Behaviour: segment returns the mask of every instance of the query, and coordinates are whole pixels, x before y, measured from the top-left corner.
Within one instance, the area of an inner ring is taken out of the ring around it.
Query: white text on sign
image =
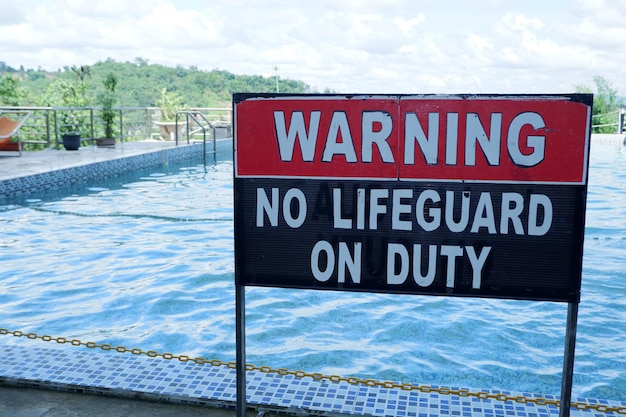
[[[476,193],[447,191],[443,194],[431,188],[418,192],[410,188],[384,188],[356,189],[356,202],[346,201],[341,188],[332,188],[333,229],[376,230],[382,228],[382,219],[389,215],[392,221],[385,223],[391,230],[407,231],[436,232],[443,228],[454,234],[466,233],[509,234],[532,236],[543,236],[551,229],[553,208],[550,198],[543,194],[530,194],[527,198],[519,193],[502,192],[496,197],[500,203],[499,210],[494,210],[494,196],[489,192]],[[445,286],[454,289],[457,258],[467,259],[471,265],[472,275],[472,288],[479,289],[482,281],[482,272],[491,250],[489,246],[429,245],[423,248],[420,243],[409,246],[390,242],[387,247],[386,258],[386,280],[389,285],[403,285],[411,274],[415,284],[421,287],[427,287],[433,284],[437,273],[436,269],[440,259],[445,259]],[[279,227],[283,223],[293,230],[302,227],[306,220],[309,207],[305,193],[297,188],[291,188],[282,193],[278,187],[268,189],[256,188],[256,227]],[[327,282],[336,271],[339,284],[346,282],[348,275],[354,284],[361,283],[362,255],[362,242],[354,242],[351,249],[345,241],[334,246],[326,240],[319,240],[311,250],[310,261],[312,277],[321,282]],[[345,204],[350,204],[355,208],[350,216],[345,216],[342,209]],[[422,265],[422,251],[427,251],[427,265]]]
[[[469,166],[476,166],[476,154],[481,150],[490,166],[500,166],[502,132],[504,127],[506,142],[507,157],[515,164],[522,167],[531,167],[543,162],[545,155],[545,135],[529,135],[522,137],[522,128],[529,126],[536,131],[547,127],[540,113],[524,112],[514,117],[508,126],[502,126],[502,113],[491,113],[488,122],[489,129],[485,129],[484,124],[476,113],[466,113],[463,119],[465,135],[463,139],[459,135],[459,113],[445,113],[445,132],[440,132],[440,113],[429,113],[427,122],[420,121],[416,113],[407,112],[404,116],[404,157],[399,159],[406,165],[414,165],[416,144],[428,165],[437,165],[439,161],[439,142],[445,140],[445,165],[458,165],[458,143],[463,140],[465,150],[462,165]],[[308,114],[309,126],[305,122],[304,112],[293,112],[288,121],[283,111],[274,111],[274,120],[281,161],[292,162],[296,140],[304,162],[332,162],[339,155],[349,163],[372,162],[375,150],[383,163],[395,163],[396,159],[389,142],[394,124],[392,117],[389,113],[382,111],[370,111],[362,113],[360,129],[355,136],[355,126],[351,127],[346,114],[340,111],[333,111],[329,126],[320,127],[321,111],[313,111]],[[327,133],[322,155],[316,155],[319,131]],[[354,142],[354,137],[361,138],[361,153],[359,161]],[[531,148],[531,153],[526,152],[526,148]]]

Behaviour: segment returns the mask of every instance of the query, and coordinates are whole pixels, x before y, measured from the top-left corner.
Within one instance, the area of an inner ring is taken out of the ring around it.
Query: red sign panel
[[[585,180],[588,123],[590,107],[583,103],[559,96],[523,97],[404,96],[398,97],[356,96],[339,98],[335,96],[279,97],[258,97],[238,103],[235,109],[237,120],[246,120],[237,130],[237,176],[398,179],[405,180],[520,182],[584,184]]]
[[[359,291],[530,299],[575,302],[579,301],[592,95],[504,96],[367,96],[238,94],[234,96],[235,134],[235,272],[236,284]]]

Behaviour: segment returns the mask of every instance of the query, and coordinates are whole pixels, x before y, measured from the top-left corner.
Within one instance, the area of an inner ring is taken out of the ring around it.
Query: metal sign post
[[[578,303],[568,303],[567,325],[565,339],[565,346],[562,378],[562,382],[559,417],[569,417],[571,405],[571,397],[573,377],[576,335],[577,327],[578,307]]]
[[[246,364],[245,341],[245,286],[241,285],[235,285],[236,307],[236,391],[237,395],[236,402],[236,407],[237,417],[245,417],[247,408],[246,393]]]

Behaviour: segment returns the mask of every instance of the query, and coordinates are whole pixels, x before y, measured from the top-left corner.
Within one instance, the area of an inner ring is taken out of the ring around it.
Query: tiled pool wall
[[[0,197],[27,195],[33,193],[53,190],[72,185],[87,182],[93,179],[111,177],[144,168],[164,165],[202,158],[203,146],[198,144],[169,148],[138,155],[124,157],[73,167],[4,180],[0,182]]]
[[[227,367],[134,355],[126,353],[96,351],[92,349],[62,345],[54,346],[38,340],[8,339],[11,335],[1,335],[0,340],[0,385],[40,388],[61,391],[85,393],[234,409],[236,404],[236,383],[235,370]],[[295,415],[358,415],[400,417],[429,417],[433,416],[542,417],[559,416],[559,410],[556,406],[534,403],[533,399],[556,400],[556,396],[480,389],[481,392],[530,399],[530,401],[510,401],[443,394],[354,384],[272,373],[249,371],[247,375],[247,400],[249,405],[256,409]],[[202,145],[162,150],[138,156],[134,156],[0,182],[0,196],[6,193],[16,195],[49,190],[95,178],[118,175],[124,172],[202,157]],[[610,407],[625,411],[624,413],[604,412],[593,409],[571,409],[571,416],[598,417],[626,414],[626,401],[593,400],[582,398],[572,398],[573,402]],[[613,136],[597,138],[612,141],[618,140]],[[222,152],[229,145],[221,144]]]

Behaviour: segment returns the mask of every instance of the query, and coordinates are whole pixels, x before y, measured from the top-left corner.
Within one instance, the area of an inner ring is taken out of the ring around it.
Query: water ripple
[[[82,190],[75,187],[63,195],[41,194],[0,206],[0,298],[2,327],[103,343],[232,361],[235,356],[235,303],[233,267],[232,161],[222,160],[213,166],[170,167],[91,184]],[[246,321],[248,362],[268,366],[395,381],[559,394],[567,305],[554,303],[260,288],[246,288]],[[626,153],[621,145],[595,144],[592,148],[583,277],[574,379],[574,396],[626,400]]]

